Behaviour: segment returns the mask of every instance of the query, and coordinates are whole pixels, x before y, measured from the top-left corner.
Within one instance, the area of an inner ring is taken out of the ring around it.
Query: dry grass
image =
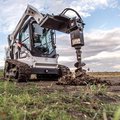
[[[86,74],[96,77],[120,77],[120,72],[89,72]]]

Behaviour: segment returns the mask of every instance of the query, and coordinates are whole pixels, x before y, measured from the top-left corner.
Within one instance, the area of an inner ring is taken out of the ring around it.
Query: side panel
[[[59,71],[58,67],[57,58],[52,58],[38,57],[28,57],[26,58],[18,59],[18,61],[28,64],[31,68],[31,74],[46,75],[57,75],[58,76],[59,75]]]
[[[35,68],[57,68],[58,66],[58,64],[57,59],[59,58],[54,58],[40,57],[25,57],[27,58],[18,59],[18,61],[20,61],[24,63],[27,63],[30,67]]]

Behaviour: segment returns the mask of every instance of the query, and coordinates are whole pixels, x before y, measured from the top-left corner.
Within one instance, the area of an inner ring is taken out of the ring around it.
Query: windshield
[[[34,29],[33,36],[33,40],[34,38],[33,43],[33,45],[36,50],[37,48],[37,52],[39,50],[40,53],[43,54],[51,54],[54,49],[53,48],[53,42],[52,44],[53,40],[52,35],[52,30],[48,30],[39,26],[38,24],[34,23],[33,26],[33,31]]]

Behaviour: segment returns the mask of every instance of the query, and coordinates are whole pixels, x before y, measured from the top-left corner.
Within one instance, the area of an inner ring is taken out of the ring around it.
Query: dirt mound
[[[103,80],[99,78],[97,78],[90,76],[85,73],[81,74],[80,76],[76,77],[73,76],[73,74],[69,74],[64,76],[58,80],[57,84],[60,85],[82,85],[93,84],[97,85],[95,84],[102,84],[111,85],[111,83],[109,81]]]

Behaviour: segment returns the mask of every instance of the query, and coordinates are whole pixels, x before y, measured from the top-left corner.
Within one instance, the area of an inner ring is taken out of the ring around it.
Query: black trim
[[[59,69],[55,68],[57,69],[47,68],[31,68],[31,70],[32,72],[30,73],[34,74],[38,74],[45,75],[43,74],[48,75],[46,74],[50,75],[49,74],[55,75],[59,75]]]

